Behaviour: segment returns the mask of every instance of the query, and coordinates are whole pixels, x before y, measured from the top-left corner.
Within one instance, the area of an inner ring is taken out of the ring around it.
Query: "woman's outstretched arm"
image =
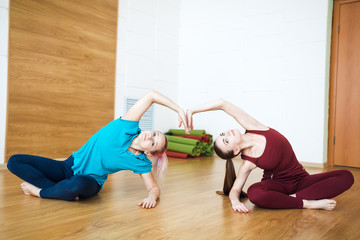
[[[153,208],[155,207],[157,203],[157,199],[159,198],[160,194],[160,189],[154,178],[152,174],[152,172],[151,172],[144,174],[140,174],[141,177],[144,183],[146,188],[148,191],[148,197],[142,200],[144,201],[141,202],[137,204],[143,208]]]
[[[153,103],[156,103],[164,106],[169,108],[178,113],[179,127],[183,124],[186,131],[186,132],[190,132],[190,130],[187,125],[186,121],[186,117],[184,111],[177,104],[167,97],[160,93],[154,90],[151,90],[137,101],[132,107],[123,117],[123,119],[128,120],[139,121],[142,116],[150,107]]]
[[[233,117],[244,129],[251,130],[266,130],[269,128],[264,125],[235,105],[223,99],[218,99],[193,108],[189,109],[187,113],[187,123],[190,128],[193,129],[192,115],[196,113],[204,112],[208,111],[221,110]]]

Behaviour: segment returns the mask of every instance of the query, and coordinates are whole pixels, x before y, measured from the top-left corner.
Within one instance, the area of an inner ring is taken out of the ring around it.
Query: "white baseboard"
[[[0,165],[0,170],[7,170],[7,164],[5,163],[1,164]]]
[[[318,163],[304,162],[300,162],[304,167],[319,168],[324,168],[328,167],[328,163],[327,162],[325,163]]]

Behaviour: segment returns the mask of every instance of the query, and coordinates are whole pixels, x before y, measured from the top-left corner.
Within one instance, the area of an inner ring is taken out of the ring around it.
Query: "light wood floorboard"
[[[41,199],[24,195],[19,185],[22,181],[6,170],[0,170],[0,239],[307,239],[360,239],[360,206],[359,202],[360,190],[359,178],[360,173],[359,169],[349,169],[355,175],[355,183],[351,189],[336,198],[338,205],[334,211],[294,209],[290,210],[272,210],[255,207],[247,199],[246,203],[253,211],[249,214],[234,213],[227,198],[216,194],[215,190],[220,190],[222,186],[225,162],[217,157],[209,157],[187,160],[170,158],[168,172],[162,190],[162,195],[157,207],[151,210],[139,208],[136,204],[148,195],[140,177],[128,171],[119,172],[111,176],[104,186],[103,190],[96,196],[87,200],[71,202],[56,200]],[[245,191],[252,183],[260,180],[262,174],[261,170],[256,169],[251,174],[245,187]],[[334,168],[322,169],[306,168],[311,174],[330,170]],[[237,169],[242,160],[235,160],[235,165]]]

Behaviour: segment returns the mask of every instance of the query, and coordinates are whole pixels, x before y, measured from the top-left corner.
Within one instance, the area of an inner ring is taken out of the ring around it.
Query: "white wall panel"
[[[139,0],[131,1],[119,0],[118,40],[117,59],[116,92],[115,111],[116,115],[124,115],[124,98],[129,97],[138,99],[151,89],[155,89],[163,93],[175,101],[177,100],[178,91],[177,84],[178,79],[179,45],[179,32],[180,0],[165,1],[159,0]],[[161,131],[165,131],[172,127],[176,127],[177,115],[172,111],[160,106],[155,106],[154,111],[154,128]]]
[[[0,39],[0,55],[5,56],[9,55],[8,54],[8,31],[9,19],[8,8],[6,8],[0,7],[0,34],[1,32]],[[4,3],[3,5],[5,5]]]
[[[130,31],[137,32],[137,33],[152,37],[153,36],[155,35],[156,23],[156,17],[144,13],[130,8],[128,12],[127,23],[127,30]]]
[[[136,9],[134,10],[140,11],[147,14],[152,16],[156,16],[157,2],[157,0],[131,0],[127,3],[129,3],[129,8]]]

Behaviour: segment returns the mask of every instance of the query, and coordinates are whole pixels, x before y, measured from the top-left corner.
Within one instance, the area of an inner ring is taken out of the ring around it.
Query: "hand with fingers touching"
[[[187,118],[185,117],[187,117],[184,111],[182,109],[178,111],[178,127],[181,127],[182,124],[185,130],[186,134],[190,134],[190,130],[189,126],[187,122]]]
[[[188,109],[186,113],[186,118],[187,124],[190,130],[193,130],[193,121],[192,117],[193,113],[192,111]]]

